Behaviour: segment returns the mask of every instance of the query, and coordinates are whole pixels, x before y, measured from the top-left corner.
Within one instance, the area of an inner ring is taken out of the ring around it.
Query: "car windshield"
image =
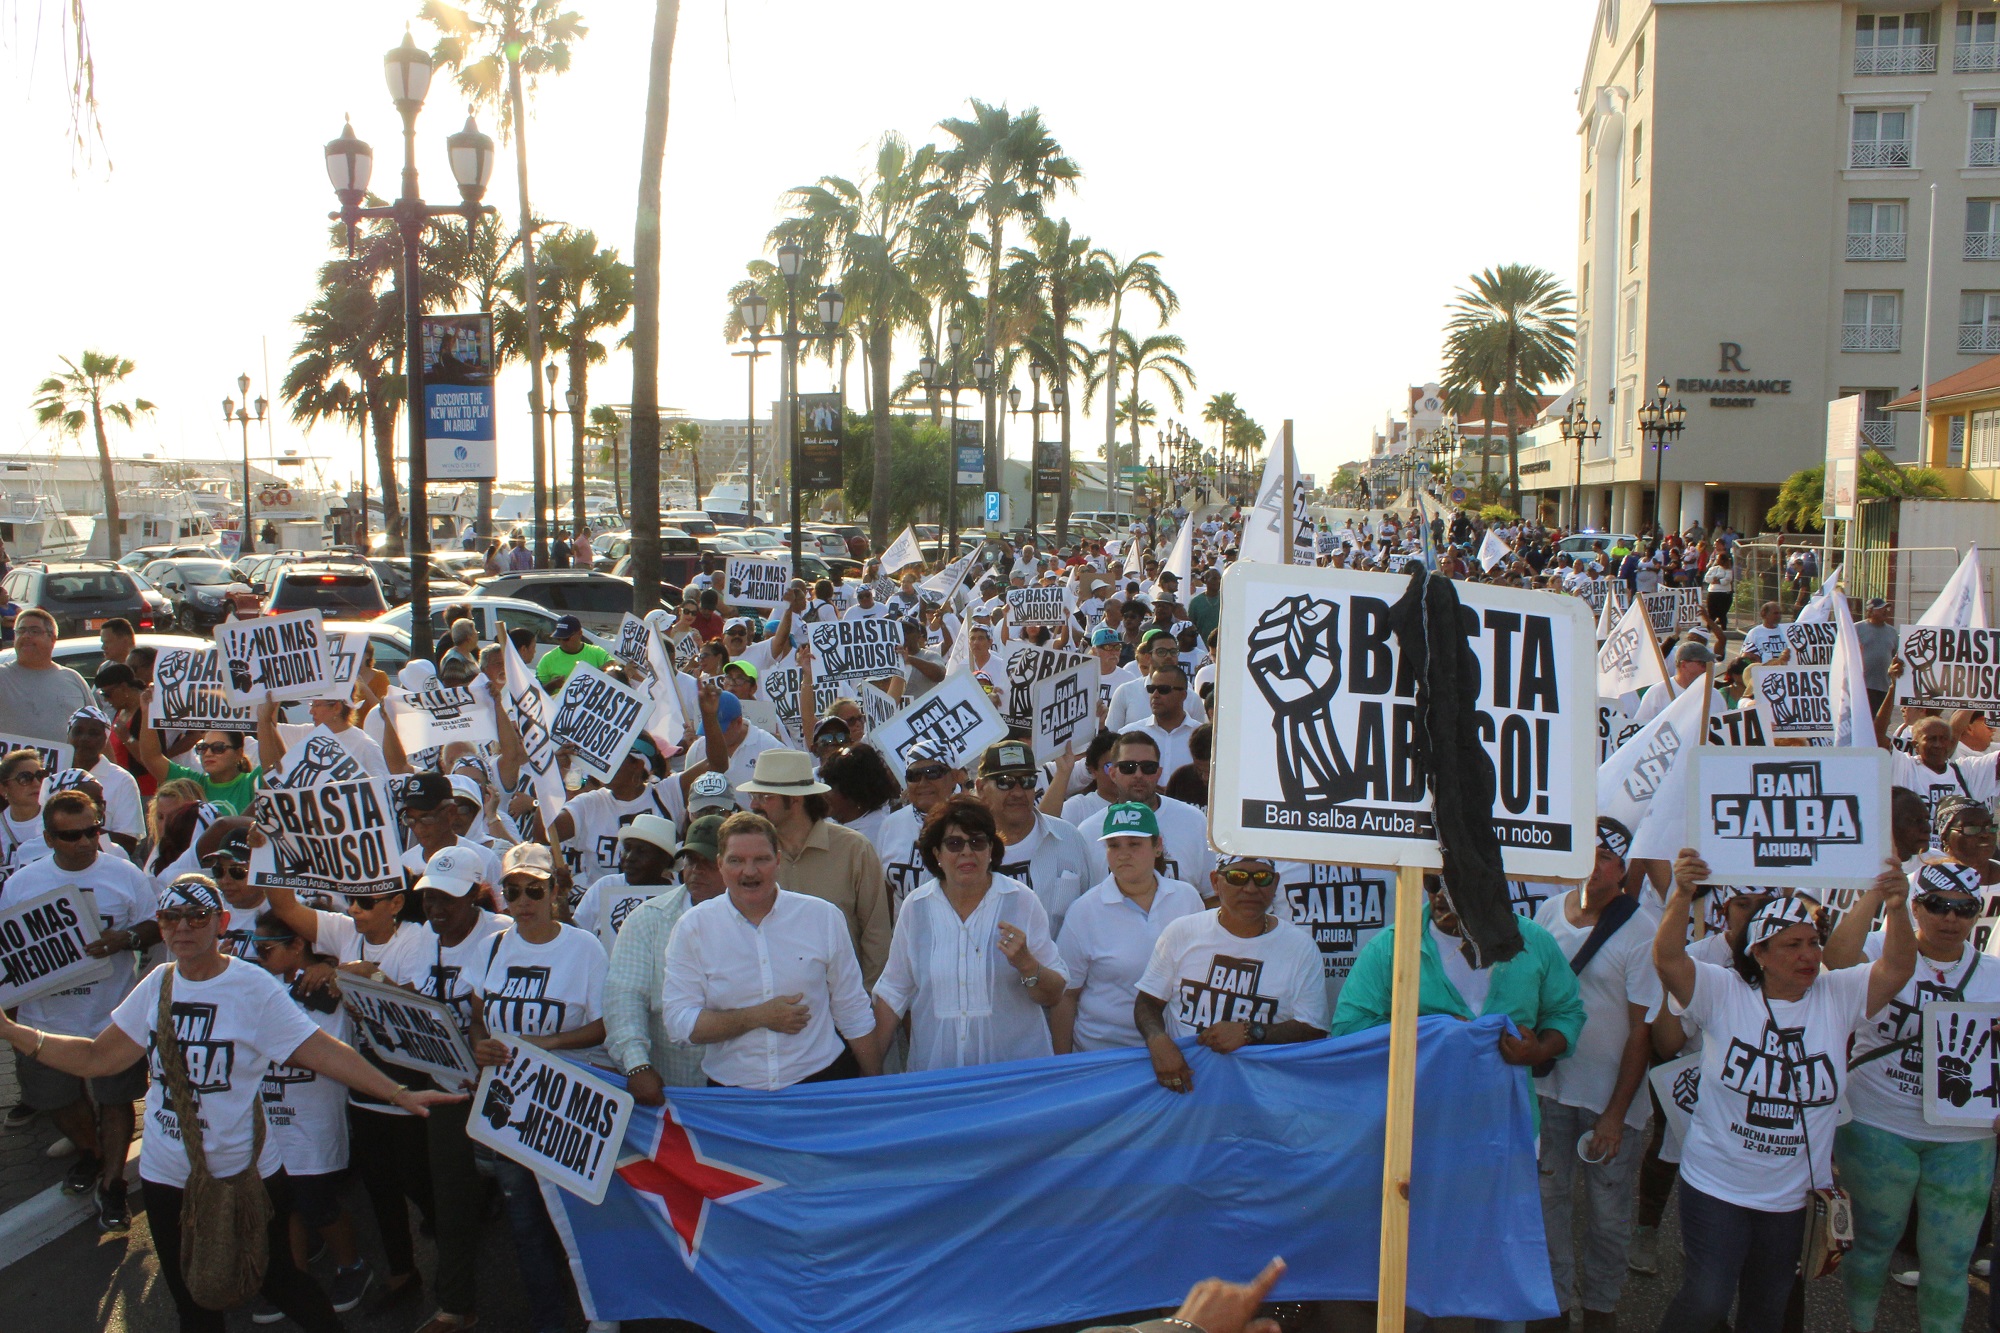
[[[79,571],[48,574],[41,593],[48,601],[65,603],[131,600],[136,594],[133,579],[127,573],[107,571]]]
[[[176,568],[183,581],[190,586],[204,586],[225,585],[237,580],[229,565],[219,561],[211,562],[187,562],[179,564]]]
[[[300,610],[316,608],[329,611],[356,610],[372,615],[386,609],[380,590],[373,579],[361,574],[322,573],[287,573],[279,596],[273,598],[273,608],[281,610]]]

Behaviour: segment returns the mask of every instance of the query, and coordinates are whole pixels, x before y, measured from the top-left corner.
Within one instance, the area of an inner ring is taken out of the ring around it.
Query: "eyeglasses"
[[[1914,899],[1917,905],[1934,914],[1947,914],[1968,920],[1977,918],[1981,910],[1981,905],[1976,899],[1966,898],[1935,892],[1927,892]]]
[[[1136,774],[1156,775],[1160,770],[1161,766],[1158,761],[1117,761],[1110,765],[1122,774],[1128,776]]]
[[[73,842],[94,839],[103,831],[104,825],[100,823],[80,828],[53,831],[50,836],[62,842]]]
[[[196,744],[195,749],[201,754],[224,754],[236,748],[225,742],[204,742]]]
[[[48,775],[46,770],[35,770],[18,772],[14,774],[11,780],[17,783],[38,785],[46,779]]]
[[[1017,777],[1002,775],[982,779],[999,791],[1012,791],[1018,789],[1032,790],[1036,785],[1036,779],[1030,776]]]
[[[157,911],[156,919],[163,927],[181,924],[192,925],[206,924],[215,914],[215,909],[202,907],[190,907],[186,908],[162,908]]]
[[[934,764],[906,771],[905,778],[906,784],[936,780],[945,776],[948,771],[947,767],[941,764]]]
[[[247,880],[249,872],[247,865],[241,863],[216,861],[204,864],[204,868],[208,871],[212,878],[221,879]]]
[[[1954,833],[1972,836],[1992,836],[1995,832],[1996,826],[1991,820],[1977,820],[1962,817],[1951,824],[1948,831]]]
[[[349,908],[372,909],[386,904],[391,897],[396,896],[391,894],[375,894],[371,895],[345,895]]]
[[[293,942],[296,937],[290,935],[279,937],[251,937],[251,945],[260,958],[269,956],[280,948]]]
[[[512,903],[525,895],[531,901],[539,901],[544,898],[548,890],[548,886],[538,883],[525,885],[513,884],[503,884],[503,891],[506,902]]]
[[[1217,870],[1223,881],[1235,887],[1253,885],[1260,888],[1269,887],[1275,884],[1278,877],[1276,871],[1269,869],[1249,869],[1239,864]]]
[[[982,833],[968,835],[949,835],[941,840],[941,846],[949,854],[956,855],[968,851],[976,853],[989,851],[992,841]]]
[[[1151,684],[1146,687],[1149,695],[1165,695],[1185,691],[1186,685],[1156,684]]]

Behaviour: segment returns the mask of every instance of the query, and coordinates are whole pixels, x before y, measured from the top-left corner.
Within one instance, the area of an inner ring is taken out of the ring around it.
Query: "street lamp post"
[[[1558,423],[1560,433],[1564,441],[1575,445],[1574,467],[1569,510],[1569,527],[1572,532],[1580,530],[1580,485],[1583,450],[1586,442],[1593,444],[1600,438],[1601,424],[1598,419],[1587,419],[1587,411],[1582,394],[1573,394],[1569,408]]]
[[[746,518],[749,525],[756,526],[758,517],[756,505],[755,360],[769,354],[760,350],[761,342],[768,340],[763,330],[768,318],[769,304],[765,297],[754,291],[739,303],[738,312],[744,324],[750,347],[731,354],[745,357],[748,371],[748,414],[746,422],[747,445],[745,474]]]
[[[802,455],[799,425],[798,350],[801,340],[830,341],[835,338],[844,313],[844,296],[832,286],[822,289],[817,300],[820,329],[810,334],[799,329],[797,317],[797,284],[804,257],[802,248],[789,241],[777,248],[778,266],[786,288],[786,315],[783,335],[787,390],[787,412],[789,428],[790,496],[790,545],[795,577],[802,561]]]
[[[1049,406],[1042,401],[1040,367],[1030,364],[1032,400],[1028,409],[1031,415],[1030,486],[1030,531],[1038,527],[1039,507],[1039,488],[1038,484],[1042,444],[1039,417]],[[1018,416],[1021,395],[1018,386],[1008,389],[1010,415]]]
[[[1666,396],[1669,388],[1667,380],[1663,377],[1655,387],[1655,397],[1642,405],[1637,413],[1641,428],[1654,452],[1655,463],[1654,490],[1654,533],[1656,541],[1664,537],[1662,473],[1664,455],[1684,428],[1686,413],[1684,405],[1678,401],[1669,402]]]
[[[548,387],[545,411],[549,419],[545,436],[545,455],[541,462],[548,482],[543,492],[547,500],[546,510],[538,509],[536,521],[537,568],[549,568],[550,559],[553,516],[561,513],[560,488],[561,471],[557,464],[556,440],[559,412],[555,390],[559,375],[559,364],[551,359],[543,368]]]
[[[946,564],[957,558],[959,515],[957,494],[958,400],[962,387],[960,380],[959,359],[965,332],[964,324],[956,314],[946,324],[946,335],[950,356],[949,376],[945,384],[951,399],[950,431],[947,444],[947,536],[943,555]],[[927,355],[919,361],[919,370],[928,391],[939,389],[939,365],[934,357]]]
[[[335,217],[346,225],[351,249],[356,226],[363,217],[393,219],[402,242],[403,331],[408,439],[411,599],[411,656],[428,658],[431,648],[428,572],[429,541],[423,381],[421,262],[423,229],[436,218],[462,217],[470,228],[480,214],[498,211],[481,203],[492,170],[493,144],[469,115],[463,129],[446,137],[448,162],[462,198],[458,205],[428,206],[419,195],[414,126],[432,78],[433,58],[415,44],[407,30],[402,43],[384,57],[385,74],[391,96],[403,123],[404,159],[399,199],[387,206],[363,207],[372,170],[372,148],[355,136],[350,121],[324,151],[327,172],[341,206]]]
[[[242,429],[243,449],[242,477],[243,501],[242,531],[238,551],[239,556],[250,554],[254,550],[251,505],[251,484],[248,428],[251,421],[249,393],[251,380],[247,373],[239,376],[238,389],[245,397],[240,408],[234,400],[226,397],[223,402],[225,421],[235,420]],[[254,420],[261,423],[265,418],[269,402],[260,395],[254,402],[255,412]]]

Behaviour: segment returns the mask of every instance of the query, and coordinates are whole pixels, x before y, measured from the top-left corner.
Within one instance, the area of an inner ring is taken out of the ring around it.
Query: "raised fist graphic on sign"
[[[1250,632],[1248,666],[1253,679],[1275,714],[1280,784],[1288,803],[1339,803],[1360,795],[1365,785],[1353,773],[1331,723],[1328,709],[1340,686],[1339,604],[1296,594],[1265,610]]]

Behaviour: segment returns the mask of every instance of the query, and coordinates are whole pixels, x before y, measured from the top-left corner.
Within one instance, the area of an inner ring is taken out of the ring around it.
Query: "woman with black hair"
[[[847,827],[878,843],[878,834],[902,788],[879,750],[873,745],[858,743],[845,746],[822,760],[818,777],[831,788],[825,795],[830,818]]]

